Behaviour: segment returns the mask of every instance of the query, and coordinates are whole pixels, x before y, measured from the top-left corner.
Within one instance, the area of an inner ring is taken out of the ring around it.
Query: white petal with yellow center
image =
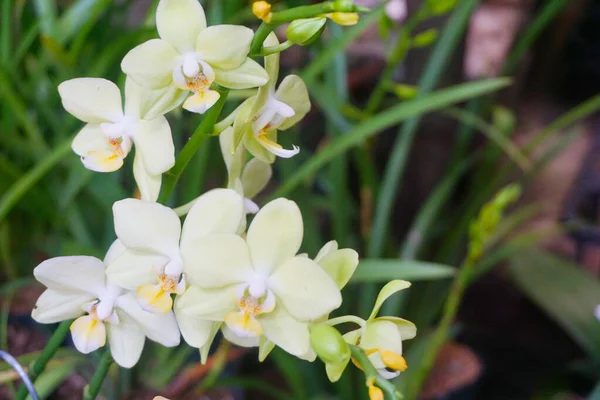
[[[72,323],[70,329],[74,345],[81,353],[86,354],[92,352],[105,345],[106,341],[106,329],[104,323],[91,315],[87,315],[78,318]]]

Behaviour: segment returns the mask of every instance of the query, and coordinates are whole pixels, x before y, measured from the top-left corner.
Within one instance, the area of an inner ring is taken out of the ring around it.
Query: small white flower
[[[63,82],[58,87],[64,108],[75,117],[87,123],[74,139],[72,146],[75,153],[79,155],[86,168],[100,172],[111,172],[120,168],[135,142],[137,149],[134,164],[134,174],[143,198],[150,201],[156,200],[161,185],[161,174],[174,166],[174,147],[169,125],[163,114],[175,107],[177,102],[176,93],[172,90],[151,91],[143,89],[128,78],[125,89],[125,104],[123,109],[120,91],[114,83],[100,78],[78,78]]]
[[[188,214],[182,228],[179,218],[172,209],[159,204],[135,199],[127,199],[116,202],[113,207],[115,231],[119,240],[127,250],[112,263],[107,270],[107,274],[112,281],[129,290],[135,290],[141,306],[146,310],[159,313],[168,313],[172,308],[173,303],[171,294],[182,294],[186,287],[185,276],[183,275],[185,262],[194,263],[203,253],[194,251],[195,241],[210,234],[235,233],[243,215],[243,200],[235,191],[228,189],[217,189],[206,193],[198,198]],[[187,258],[182,258],[182,254],[186,254]]]
[[[278,132],[288,129],[300,121],[307,114],[311,107],[307,88],[300,76],[292,75],[286,76],[275,91],[279,67],[279,53],[265,57],[265,65],[269,78],[268,84],[260,87],[256,96],[250,98],[243,103],[233,125],[234,131],[234,146],[237,146],[242,139],[244,145],[253,156],[267,163],[273,163],[276,155],[283,158],[289,158],[299,153],[299,147],[295,146],[290,150],[284,149],[277,141]],[[265,46],[272,46],[279,43],[273,33],[265,42]]]
[[[161,0],[156,11],[156,26],[161,39],[152,39],[131,50],[122,61],[122,70],[140,85],[156,89],[171,86],[194,93],[185,102],[183,107],[191,112],[203,113],[215,104],[219,97],[219,92],[209,89],[213,82],[232,89],[244,89],[264,85],[269,77],[260,65],[247,57],[253,36],[252,30],[244,26],[228,25],[207,26],[204,10],[198,0]]]
[[[318,264],[304,256],[296,256],[302,240],[303,230],[301,213],[294,202],[284,199],[277,199],[264,206],[258,213],[249,227],[246,240],[236,235],[212,235],[197,240],[192,250],[202,255],[193,263],[186,263],[185,271],[194,283],[177,301],[176,312],[219,323],[224,322],[223,331],[226,338],[239,345],[269,347],[268,343],[273,343],[291,354],[299,356],[307,353],[310,348],[308,324],[339,307],[341,303],[341,294],[335,283]]]
[[[48,288],[40,297],[32,313],[32,318],[40,323],[54,323],[65,320],[76,318],[70,327],[74,345],[80,352],[87,354],[105,345],[107,337],[112,355],[116,362],[123,367],[129,368],[136,364],[141,354],[146,336],[151,339],[168,347],[179,345],[180,333],[173,313],[157,315],[142,310],[132,295],[114,284],[107,281],[105,274],[106,265],[125,250],[117,241],[107,254],[104,262],[93,257],[81,256],[57,257],[44,261],[34,269],[34,277]]]

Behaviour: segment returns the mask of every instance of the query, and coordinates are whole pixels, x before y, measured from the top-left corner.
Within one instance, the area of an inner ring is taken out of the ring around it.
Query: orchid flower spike
[[[125,289],[135,291],[139,302],[143,309],[157,313],[169,313],[173,304],[172,294],[182,294],[186,288],[184,265],[198,263],[203,254],[195,250],[195,243],[198,239],[215,234],[228,234],[236,232],[243,216],[243,199],[235,191],[228,189],[217,189],[208,192],[198,198],[188,214],[182,228],[179,218],[172,209],[156,203],[132,199],[127,199],[116,202],[113,207],[115,230],[118,238],[127,250],[116,259],[107,269],[107,275],[111,280]]]
[[[211,89],[213,83],[232,89],[245,89],[264,85],[268,79],[268,75],[260,65],[247,57],[253,36],[252,30],[244,26],[226,25],[207,26],[204,10],[198,0],[160,0],[156,14],[156,24],[160,39],[152,39],[131,50],[124,58],[121,65],[123,72],[142,86],[156,89],[171,86],[194,94],[184,102],[183,107],[192,112],[203,113],[215,104],[219,97],[219,92]]]
[[[114,83],[100,78],[76,78],[62,83],[57,87],[64,107],[70,114],[87,123],[73,140],[72,147],[75,153],[79,155],[85,167],[91,170],[101,172],[111,172],[120,169],[134,142],[137,148],[134,164],[134,175],[144,200],[155,201],[160,190],[161,174],[171,168],[175,162],[173,141],[169,124],[163,115],[178,105],[177,92],[170,89],[152,91],[142,88],[128,78],[125,87],[125,105],[123,109],[120,91]]]
[[[155,314],[144,311],[135,300],[134,296],[107,280],[105,273],[106,267],[125,250],[117,240],[110,248],[104,261],[92,257],[82,256],[57,257],[44,261],[34,269],[34,277],[47,287],[38,300],[32,312],[32,318],[39,323],[54,323],[75,318],[70,329],[75,347],[82,353],[87,354],[105,345],[107,337],[113,358],[122,367],[130,368],[136,364],[140,357],[146,337],[168,347],[178,346],[180,339],[180,333],[173,313]]]
[[[246,164],[246,149],[242,146],[238,146],[236,150],[232,154],[233,142],[233,128],[229,127],[222,132],[219,136],[220,146],[222,154],[228,173],[228,187],[235,190],[244,197],[245,212],[254,214],[259,211],[259,207],[252,199],[265,188],[272,176],[272,169],[271,165],[257,158],[253,158]],[[241,231],[245,230],[245,225],[242,225]]]
[[[177,302],[176,311],[196,318],[214,321],[217,328],[220,324],[225,338],[238,345],[248,347],[259,346],[259,359],[263,360],[275,344],[292,355],[301,356],[307,353],[310,347],[309,324],[339,307],[341,303],[341,293],[333,279],[315,262],[304,256],[296,256],[303,237],[302,217],[297,205],[289,200],[281,198],[266,204],[257,214],[248,229],[246,240],[234,234],[207,236],[196,241],[194,248],[199,255],[197,262],[186,264],[185,271],[193,283]]]
[[[307,87],[299,76],[293,75],[286,76],[275,91],[279,70],[279,52],[265,57],[265,67],[269,76],[268,84],[259,88],[257,95],[246,100],[240,108],[233,125],[234,131],[233,152],[242,141],[247,150],[255,157],[267,163],[273,163],[276,157],[289,158],[299,153],[299,148],[294,145],[292,150],[283,149],[277,141],[278,132],[288,129],[303,119],[311,108]],[[279,43],[276,37],[272,32],[265,41],[265,46],[273,46]]]

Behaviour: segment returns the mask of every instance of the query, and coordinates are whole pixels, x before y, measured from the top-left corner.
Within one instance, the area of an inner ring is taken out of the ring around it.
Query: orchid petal
[[[161,0],[157,8],[156,15],[156,23],[158,32],[161,38],[171,44],[182,53],[193,51],[196,40],[200,32],[206,29],[206,19],[204,11],[198,0]]]
[[[50,289],[75,293],[89,293],[97,295],[103,291],[105,283],[105,266],[103,262],[95,257],[83,256],[64,256],[62,257],[57,257],[46,260],[40,264],[34,269],[33,273],[36,279]]]
[[[238,309],[235,286],[229,286],[212,290],[202,289],[196,286],[190,286],[183,295],[178,298],[176,306],[178,314],[182,314],[190,317],[201,318],[210,321],[220,322],[224,320],[225,315]]]
[[[169,260],[167,257],[155,254],[127,250],[107,266],[106,275],[110,281],[128,290],[134,290],[143,285],[157,283],[157,272],[162,270]]]
[[[117,202],[113,205],[115,232],[125,247],[132,250],[145,251],[170,256],[178,250],[181,227],[179,219],[173,210],[157,203],[133,199],[125,199]]]
[[[123,115],[121,99],[121,95],[119,89],[114,83],[102,78],[77,78],[63,82],[57,87],[64,107],[68,112],[77,118],[85,122],[91,123],[114,122],[118,121]]]
[[[325,271],[335,282],[338,288],[342,289],[349,281],[357,267],[359,262],[358,253],[351,249],[343,249],[339,250],[336,250],[325,256],[320,260],[319,264]]]
[[[119,324],[107,324],[107,330],[110,349],[112,357],[119,366],[126,368],[131,368],[137,363],[141,355],[145,341],[145,336],[140,326],[133,319],[123,312],[119,312]]]
[[[86,124],[75,137],[71,146],[74,152],[81,157],[87,156],[89,152],[100,150],[113,151],[108,138],[104,134],[99,124]]]
[[[303,227],[302,216],[298,207],[295,202],[283,198],[279,198],[268,203],[257,213],[248,230],[247,241],[253,264],[255,268],[269,274],[286,261],[296,255],[301,245],[303,234]]]
[[[143,310],[131,293],[128,293],[119,297],[116,304],[140,325],[141,329],[148,338],[167,347],[172,347],[177,346],[180,342],[180,332],[173,312],[158,314],[148,312]]]
[[[207,28],[201,31],[197,37],[196,46],[196,51],[202,60],[208,63],[212,66],[222,70],[231,70],[239,67],[246,61],[253,35],[253,31],[246,27],[238,25],[215,25]]]
[[[304,257],[294,257],[287,261],[270,276],[269,283],[270,288],[292,316],[297,319],[303,321],[315,320],[329,313],[340,306],[342,301],[341,294],[336,284],[319,265],[312,260]]]
[[[319,251],[314,260],[315,262],[320,263],[321,260],[326,256],[338,250],[338,245],[337,241],[333,240],[328,242],[327,242]]]
[[[307,323],[298,321],[291,316],[283,307],[277,306],[274,311],[260,316],[260,321],[263,327],[264,334],[268,339],[287,352],[293,355],[298,356],[307,353],[310,346],[310,335]]]
[[[263,86],[269,81],[269,77],[263,67],[252,59],[248,58],[238,68],[226,70],[214,67],[215,81],[218,84],[231,89],[245,89]]]
[[[106,329],[104,323],[95,319],[95,318],[90,315],[78,317],[71,325],[70,328],[73,342],[78,351],[84,354],[88,354],[105,345],[106,339]]]
[[[244,129],[243,143],[245,148],[256,158],[266,163],[271,164],[275,161],[276,155],[264,146],[263,143],[258,140],[252,130],[249,123]],[[272,133],[271,136],[276,135],[276,133]],[[235,130],[235,124],[234,127]]]
[[[220,234],[235,233],[243,216],[243,197],[231,189],[216,189],[208,192],[199,197],[190,210],[186,218],[182,229],[181,244],[182,251],[189,244],[193,245],[204,236],[211,234]]]
[[[142,158],[145,168],[149,175],[159,175],[170,169],[175,163],[175,150],[169,124],[166,118],[162,116],[149,121],[141,121],[138,125],[138,130],[134,138],[136,149],[143,154]]]
[[[128,77],[125,84],[125,114],[131,116],[144,120],[150,120],[164,115],[180,105],[181,105],[187,96],[187,92],[183,91],[173,85],[169,85],[163,88],[153,89],[141,86],[132,79]]]
[[[198,92],[187,98],[187,99],[183,104],[183,108],[191,112],[203,114],[209,109],[217,102],[220,97],[220,93],[214,90],[205,90],[207,91]]]
[[[174,308],[175,315],[184,340],[191,346],[196,348],[200,348],[206,344],[214,328],[215,322],[200,318],[190,314],[180,307],[180,296],[178,296],[175,301]]]
[[[32,311],[32,317],[36,322],[45,324],[54,323],[79,317],[84,313],[81,307],[85,304],[95,300],[96,296],[86,293],[67,293],[50,289],[46,289],[38,299]]]
[[[186,241],[186,245],[181,247],[181,255],[184,262],[184,270],[192,283],[206,289],[217,288],[243,282],[246,276],[252,271],[249,250],[243,239],[234,234],[216,234],[202,237],[194,241]]]
[[[156,202],[160,193],[162,181],[162,174],[152,175],[146,170],[144,158],[140,151],[136,151],[133,166],[133,175],[139,190],[141,200],[151,202]]]
[[[284,122],[277,128],[280,130],[286,130],[300,121],[310,110],[311,106],[308,92],[305,82],[298,76],[294,75],[290,75],[285,77],[279,86],[275,94],[275,98],[291,107],[295,113],[293,116],[286,118]]]
[[[272,169],[271,165],[261,160],[255,158],[249,161],[244,168],[242,173],[241,180],[244,190],[245,197],[249,198],[253,198],[265,188],[272,176]]]
[[[173,80],[172,75],[178,61],[180,54],[174,47],[165,40],[155,39],[151,39],[132,49],[126,54],[121,63],[121,67],[123,72],[140,86],[152,89],[158,89],[163,88],[171,84]]]

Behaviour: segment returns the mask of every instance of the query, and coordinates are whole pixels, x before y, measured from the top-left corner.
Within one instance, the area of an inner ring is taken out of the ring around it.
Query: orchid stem
[[[263,21],[257,30],[251,43],[250,54],[254,55],[261,54],[262,46],[268,35],[279,25],[299,19],[313,18],[325,14],[335,12],[365,12],[370,10],[363,7],[352,5],[346,5],[336,4],[336,2],[329,1],[317,4],[296,7],[277,12],[273,12],[267,22]]]
[[[89,384],[85,387],[84,392],[83,400],[94,400],[99,392],[105,379],[109,369],[113,362],[113,359],[111,354],[110,349],[107,349],[102,356],[93,377]]]
[[[350,345],[351,354],[354,359],[361,367],[365,374],[366,381],[373,380],[376,384],[386,395],[386,399],[393,400],[400,400],[402,397],[393,383],[383,378],[378,372],[362,349],[354,345]]]
[[[180,153],[177,158],[174,166],[164,174],[164,179],[158,202],[165,205],[169,200],[181,175],[202,144],[212,134],[213,129],[222,110],[230,90],[222,87],[215,87],[220,95],[219,100],[209,109],[189,140]]]
[[[50,338],[37,360],[33,361],[29,368],[28,374],[30,378],[31,382],[35,383],[36,378],[42,373],[46,365],[60,347],[69,331],[72,320],[67,320],[61,322],[56,330]],[[16,395],[16,400],[24,400],[28,393],[27,387],[22,383]]]

